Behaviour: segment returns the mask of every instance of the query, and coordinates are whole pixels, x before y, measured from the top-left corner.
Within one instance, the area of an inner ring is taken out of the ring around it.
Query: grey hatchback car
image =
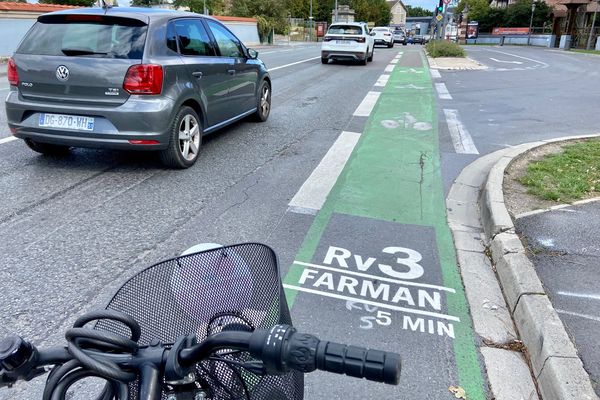
[[[163,164],[175,168],[186,168],[194,164],[198,157],[202,136],[246,117],[265,122],[271,109],[271,81],[266,68],[255,50],[246,48],[236,36],[217,20],[207,16],[191,13],[157,9],[116,7],[107,9],[97,8],[74,9],[41,15],[29,31],[8,63],[8,78],[11,88],[6,103],[8,124],[14,136],[23,139],[30,148],[43,154],[67,152],[70,147],[152,150],[158,151]]]

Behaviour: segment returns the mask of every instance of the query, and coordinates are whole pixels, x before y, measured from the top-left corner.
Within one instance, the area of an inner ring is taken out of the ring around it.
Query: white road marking
[[[277,70],[288,67],[306,62],[314,60],[321,58],[319,55],[318,57],[314,57],[306,59],[292,63],[281,66],[275,67],[268,70],[269,72]]]
[[[430,72],[432,78],[437,79],[441,78],[441,76],[438,70],[436,69],[431,69]]]
[[[595,198],[587,199],[574,202],[571,204],[562,204],[558,205],[545,209],[540,209],[522,213],[515,216],[515,219],[518,219],[533,215],[539,214],[551,211],[555,211],[576,212],[575,210],[565,210],[565,208],[589,203],[591,202],[600,201],[600,196]],[[514,146],[509,146],[512,147]]]
[[[393,71],[395,67],[395,65],[391,64],[387,66],[386,65],[385,72],[389,72],[389,73],[393,72]]]
[[[383,87],[385,87],[389,79],[390,75],[386,74],[382,74],[378,79],[374,86]]]
[[[518,64],[520,65],[524,63],[523,62],[515,61],[511,61],[499,60],[495,58],[490,57],[490,59],[499,63],[503,63]]]
[[[581,318],[592,320],[598,322],[600,322],[600,318],[598,317],[593,316],[585,314],[578,313],[566,311],[564,310],[556,309],[557,313],[580,317]]]
[[[394,60],[393,58],[390,62],[390,64],[397,64],[399,60],[400,59],[396,58]]]
[[[391,304],[380,303],[360,298],[356,298],[335,293],[328,292],[302,287],[287,284],[283,284],[284,288],[286,288],[309,293],[348,301],[352,301],[360,303],[393,310],[411,314],[423,315],[458,322],[460,322],[460,318],[439,313],[430,312],[390,305]]]
[[[12,141],[17,140],[17,138],[13,136],[9,136],[11,137],[8,137],[0,139],[0,144],[2,144],[7,143]]]
[[[460,120],[457,110],[447,109],[443,109],[454,147],[457,153],[464,154],[479,154],[471,136]]]
[[[448,91],[447,86],[443,83],[435,83],[435,87],[438,93],[438,97],[441,99],[448,100],[452,100],[452,97]]]
[[[540,64],[543,68],[545,68],[549,66],[549,64],[533,59],[526,57],[521,56],[514,54],[501,51],[498,50],[486,49],[487,51],[494,52],[511,56],[529,61]]]
[[[353,275],[375,280],[379,281],[383,281],[393,283],[405,286],[411,286],[428,288],[437,290],[442,291],[446,291],[450,293],[456,293],[455,289],[447,287],[436,285],[420,283],[409,281],[405,281],[389,278],[373,275],[356,272],[345,269],[330,267],[298,261],[294,261],[292,265],[296,265],[332,271],[341,273],[347,275]]]
[[[325,202],[328,195],[337,180],[360,137],[359,133],[343,131],[308,178],[304,183],[288,205],[291,212],[315,215],[321,208]]]
[[[378,100],[381,93],[379,92],[369,91],[363,100],[359,105],[353,114],[355,116],[360,116],[369,117],[374,107]]]
[[[559,290],[556,294],[570,297],[585,298],[597,300],[600,300],[600,295],[591,294],[579,293],[560,291]]]

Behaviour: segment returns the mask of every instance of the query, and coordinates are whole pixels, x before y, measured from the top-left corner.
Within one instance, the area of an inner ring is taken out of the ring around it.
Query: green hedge
[[[436,40],[428,43],[427,42],[426,49],[429,56],[434,58],[441,57],[465,57],[465,51],[457,44],[453,42],[442,40]]]

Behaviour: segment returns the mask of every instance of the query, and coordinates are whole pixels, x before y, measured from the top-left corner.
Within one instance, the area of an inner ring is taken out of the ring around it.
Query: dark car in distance
[[[246,48],[236,36],[217,20],[204,15],[160,9],[115,7],[111,8],[85,8],[56,12],[39,16],[8,63],[8,78],[11,86],[6,102],[7,121],[13,135],[24,140],[31,149],[44,154],[65,152],[71,147],[87,147],[157,151],[165,165],[175,168],[187,168],[196,162],[203,136],[248,116],[262,122],[268,118],[271,106],[271,81],[267,70],[256,51]]]

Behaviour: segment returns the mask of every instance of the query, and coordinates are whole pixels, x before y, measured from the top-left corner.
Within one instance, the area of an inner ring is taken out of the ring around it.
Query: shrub
[[[430,41],[426,46],[426,50],[430,57],[436,58],[439,57],[465,57],[465,52],[457,43],[441,40]]]

